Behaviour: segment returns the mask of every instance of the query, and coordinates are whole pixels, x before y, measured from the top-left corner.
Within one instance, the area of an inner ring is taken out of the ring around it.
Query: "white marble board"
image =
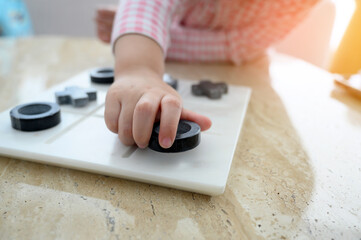
[[[34,101],[55,101],[54,92],[63,90],[67,86],[94,87],[98,92],[98,97],[96,101],[83,108],[75,108],[65,105],[61,105],[61,123],[55,127],[46,130],[34,132],[24,132],[12,129],[9,114],[10,109],[0,113],[0,155],[8,156],[46,164],[81,170],[91,172],[179,189],[210,195],[218,195],[224,192],[229,172],[251,93],[250,88],[231,85],[227,94],[219,100],[212,100],[205,97],[196,97],[191,94],[191,86],[195,81],[181,79],[178,83],[178,91],[183,98],[184,107],[193,110],[210,117],[213,123],[211,129],[201,134],[201,142],[199,146],[189,151],[180,153],[161,153],[150,150],[124,146],[118,139],[116,134],[111,133],[106,127],[103,119],[105,95],[109,85],[102,85],[91,83],[89,77],[89,71],[86,71],[50,89],[39,96],[34,96]]]

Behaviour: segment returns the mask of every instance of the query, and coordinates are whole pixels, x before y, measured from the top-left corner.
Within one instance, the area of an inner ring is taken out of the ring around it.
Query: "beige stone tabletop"
[[[213,197],[95,174],[24,161],[0,156],[0,239],[331,239],[361,239],[361,101],[334,87],[331,74],[297,59],[274,53],[268,57],[239,67],[227,65],[208,65],[171,63],[167,64],[167,71],[177,77],[185,77],[193,79],[207,78],[251,87],[253,92],[230,172],[224,195]],[[3,111],[86,69],[112,65],[113,59],[109,47],[91,39],[48,37],[37,37],[17,40],[5,39],[0,40],[0,110]]]

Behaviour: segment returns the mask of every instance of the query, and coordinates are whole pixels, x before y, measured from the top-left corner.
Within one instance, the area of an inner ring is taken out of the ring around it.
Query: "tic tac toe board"
[[[60,91],[69,86],[92,87],[97,89],[97,100],[82,108],[75,108],[69,105],[61,105],[61,124],[49,129],[35,132],[23,132],[12,128],[8,109],[0,114],[0,155],[13,157],[26,160],[80,170],[169,187],[210,195],[218,195],[224,192],[229,172],[251,92],[250,88],[229,85],[228,94],[223,95],[221,99],[213,100],[206,97],[193,96],[191,92],[191,85],[197,81],[178,79],[178,91],[183,98],[184,107],[210,117],[213,123],[211,129],[201,133],[201,142],[199,146],[186,152],[176,153],[162,153],[151,150],[125,146],[121,143],[116,135],[108,130],[104,121],[104,105],[106,93],[109,85],[91,83],[88,70],[62,83],[52,88],[40,95],[33,98],[31,102],[40,101],[46,101],[55,102],[54,91]]]

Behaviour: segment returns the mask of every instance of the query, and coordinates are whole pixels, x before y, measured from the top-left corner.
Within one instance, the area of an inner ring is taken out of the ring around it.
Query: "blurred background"
[[[94,20],[96,8],[102,6],[107,6],[116,5],[118,0],[61,0],[56,1],[42,0],[0,0],[0,35],[10,37],[38,35],[89,37],[96,37]],[[327,69],[332,68],[332,59],[340,44],[358,3],[361,0],[323,0],[312,12],[306,20],[295,29],[282,41],[275,48],[279,51],[305,60],[320,67]]]

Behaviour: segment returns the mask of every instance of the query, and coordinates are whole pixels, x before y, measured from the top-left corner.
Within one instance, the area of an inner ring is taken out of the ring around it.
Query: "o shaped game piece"
[[[60,109],[59,105],[55,103],[45,102],[35,102],[31,103],[19,105],[14,108],[10,111],[10,115],[12,126],[15,129],[23,131],[35,131],[44,130],[55,126],[59,124],[61,120],[60,113]]]
[[[158,139],[159,133],[160,124],[159,122],[154,125],[152,134],[149,143],[149,148],[155,151],[162,152],[182,152],[190,150],[198,146],[200,142],[200,134],[201,130],[199,125],[193,122],[185,120],[180,120],[177,131],[175,140],[172,146],[166,149],[161,147],[159,144],[159,137]]]
[[[99,68],[92,70],[90,73],[90,78],[92,82],[102,84],[110,84],[114,82],[114,72],[113,68]]]

